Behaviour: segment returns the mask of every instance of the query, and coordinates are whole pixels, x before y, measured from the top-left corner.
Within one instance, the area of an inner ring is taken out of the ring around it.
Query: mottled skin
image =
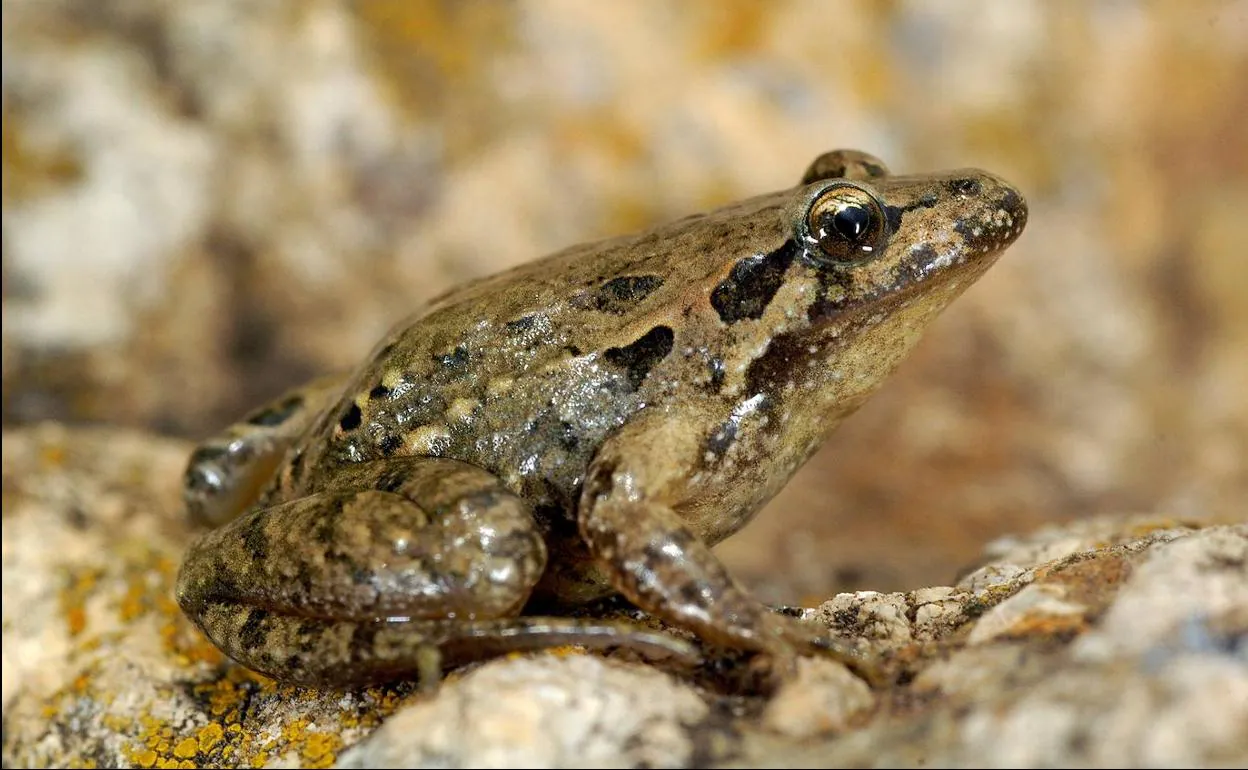
[[[817,158],[797,187],[692,216],[637,235],[578,246],[452,291],[394,328],[348,379],[323,381],[285,396],[197,450],[188,469],[187,505],[195,518],[219,526],[191,547],[178,578],[178,602],[212,640],[236,660],[280,679],[309,684],[356,684],[409,675],[433,676],[448,663],[519,649],[574,643],[690,657],[693,648],[673,636],[623,624],[559,615],[569,608],[612,592],[713,644],[766,654],[780,672],[803,653],[853,654],[820,632],[767,609],[735,584],[709,547],[740,529],[900,361],[932,318],[980,275],[1023,230],[1027,207],[1018,193],[1000,179],[978,170],[893,177],[876,158],[842,150]]]

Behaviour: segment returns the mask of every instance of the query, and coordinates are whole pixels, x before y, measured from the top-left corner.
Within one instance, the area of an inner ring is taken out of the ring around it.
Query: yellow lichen
[[[221,725],[214,722],[206,725],[200,729],[198,736],[199,751],[205,753],[210,751],[224,738],[224,731]]]
[[[336,758],[337,753],[343,745],[342,739],[336,734],[318,732],[307,735],[301,753],[302,758],[308,767],[328,767],[332,765]]]
[[[189,758],[195,756],[199,749],[199,743],[195,738],[187,737],[178,743],[174,748],[173,752],[175,756],[182,758]]]

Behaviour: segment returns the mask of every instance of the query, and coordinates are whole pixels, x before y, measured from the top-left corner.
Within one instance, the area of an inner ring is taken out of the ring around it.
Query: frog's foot
[[[828,629],[816,623],[803,621],[794,616],[789,608],[773,610],[774,622],[782,626],[778,633],[788,640],[793,647],[805,654],[826,656],[840,662],[871,685],[878,688],[885,687],[892,681],[881,662],[859,647],[844,639],[837,637]]]
[[[606,567],[614,587],[639,607],[679,627],[689,629],[709,644],[765,654],[772,679],[781,681],[796,673],[796,659],[802,655],[828,655],[842,662],[874,684],[881,681],[875,667],[855,647],[835,639],[824,629],[772,611],[737,584],[705,543],[694,534],[671,508],[630,488],[613,488],[614,480],[592,474],[580,514],[581,531],[592,552]]]
[[[627,623],[553,617],[500,618],[485,620],[417,620],[400,616],[355,621],[315,619],[220,603],[211,603],[202,608],[201,625],[215,643],[243,665],[285,682],[315,686],[359,686],[416,677],[423,689],[436,685],[444,671],[456,665],[512,653],[572,645],[595,649],[627,648],[649,659],[666,660],[675,659],[692,664],[698,659],[691,645],[675,637]]]
[[[191,518],[198,523],[216,526],[227,522],[252,505],[271,478],[285,452],[293,441],[341,390],[341,377],[327,377],[286,393],[196,447],[189,459],[184,476],[184,501]]]

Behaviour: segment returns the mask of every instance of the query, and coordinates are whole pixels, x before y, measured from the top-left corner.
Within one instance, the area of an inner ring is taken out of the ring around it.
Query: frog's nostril
[[[980,194],[982,187],[980,180],[972,177],[954,179],[949,184],[949,188],[955,195],[964,196],[972,196]]]

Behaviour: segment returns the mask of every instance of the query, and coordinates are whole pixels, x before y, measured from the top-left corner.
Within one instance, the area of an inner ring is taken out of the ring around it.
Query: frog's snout
[[[984,171],[976,171],[980,197],[983,203],[964,231],[975,250],[984,253],[998,252],[1012,244],[1021,234],[1028,220],[1028,209],[1026,201],[1018,189],[1000,177]]]

